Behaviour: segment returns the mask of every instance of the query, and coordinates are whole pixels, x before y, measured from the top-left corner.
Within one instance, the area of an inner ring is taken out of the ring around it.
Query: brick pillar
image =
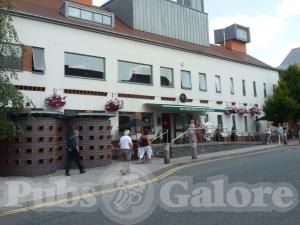
[[[142,119],[142,113],[138,112],[140,113],[135,113],[134,118],[135,119],[141,121]],[[142,133],[142,127],[141,126],[137,126],[136,129],[136,133]]]
[[[81,4],[92,6],[93,4],[93,0],[71,0],[74,2]]]
[[[32,47],[30,46],[24,46],[23,49],[23,71],[33,72],[32,71]]]

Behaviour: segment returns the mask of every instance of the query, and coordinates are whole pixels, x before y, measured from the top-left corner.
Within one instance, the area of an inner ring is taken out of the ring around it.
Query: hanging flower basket
[[[249,109],[246,108],[248,107],[243,107],[239,108],[239,114],[245,114],[249,113]]]
[[[123,101],[118,99],[119,98],[115,98],[115,99],[110,100],[106,102],[105,106],[105,110],[109,112],[115,112],[123,108],[124,106],[124,105]]]
[[[57,94],[53,94],[52,96],[48,97],[45,99],[45,103],[49,106],[56,107],[54,108],[59,108],[65,106],[66,104],[66,97],[63,97]]]
[[[261,110],[257,107],[259,106],[254,106],[249,109],[249,110],[251,114],[256,115],[254,114],[259,115],[261,114]]]
[[[226,113],[227,114],[238,114],[240,112],[239,108],[234,105],[230,105],[232,106],[227,106]]]

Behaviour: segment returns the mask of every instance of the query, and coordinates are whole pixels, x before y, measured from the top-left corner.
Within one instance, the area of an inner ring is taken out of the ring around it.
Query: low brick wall
[[[86,118],[69,118],[59,117],[52,114],[48,115],[27,117],[16,117],[15,120],[24,131],[23,137],[19,137],[14,140],[4,141],[0,143],[0,176],[38,176],[52,174],[61,169],[65,169],[66,159],[66,155],[65,146],[72,130],[77,129],[80,133],[80,141],[81,159],[85,168],[93,168],[108,164],[111,160],[111,131],[112,127],[109,119],[96,117]]]
[[[200,154],[214,152],[226,151],[236,149],[250,147],[257,145],[261,145],[263,143],[259,142],[251,142],[247,143],[237,142],[231,143],[220,143],[202,144],[198,144],[198,154]],[[172,145],[171,148],[171,153],[173,158],[176,158],[186,156],[191,156],[191,147],[188,143],[184,145]],[[153,151],[154,155],[158,156],[162,156],[163,149],[163,145],[153,145]]]

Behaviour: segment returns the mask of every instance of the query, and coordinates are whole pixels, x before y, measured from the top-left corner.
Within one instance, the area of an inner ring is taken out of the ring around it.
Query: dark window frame
[[[89,77],[83,76],[71,75],[67,75],[66,73],[66,69],[64,69],[64,76],[67,77],[82,79],[92,79],[102,81],[106,81],[106,59],[105,57],[101,57],[97,56],[84,54],[71,52],[64,52],[64,56],[65,58],[66,54],[70,54],[75,55],[89,57],[101,59],[103,60],[103,78]],[[66,67],[66,62],[64,62],[64,67]]]
[[[174,69],[173,68],[165,67],[161,66],[160,69],[160,83],[161,87],[166,88],[174,88],[175,87],[174,76]],[[162,85],[162,79],[161,81],[162,78],[161,73],[161,69],[168,69],[172,71],[172,86],[168,86]]]
[[[222,93],[222,85],[221,76],[219,75],[215,75],[215,87],[216,93]],[[219,92],[218,90],[216,80],[217,82],[217,80],[218,77],[220,88]]]
[[[258,97],[257,92],[257,85],[256,81],[253,81],[253,85],[254,97]]]
[[[24,51],[23,46],[19,44],[9,43],[3,43],[3,45],[7,45],[16,46],[20,47],[21,51],[20,62],[20,67],[18,68],[7,68],[6,65],[6,58],[9,58],[10,60],[14,59],[10,56],[3,56],[2,61],[3,59],[3,65],[2,65],[4,70],[7,71],[22,72],[23,70],[23,63]],[[13,62],[12,64],[14,64]]]
[[[114,22],[115,20],[113,15],[109,15],[102,12],[99,12],[80,7],[81,6],[71,4],[66,7],[67,9],[66,16],[70,18],[79,20],[87,22],[91,22],[94,23],[99,24],[110,27],[114,27]],[[71,15],[70,16],[69,9],[72,8],[79,10],[79,17]],[[82,15],[82,11],[88,12],[92,14],[91,19],[91,20],[83,18]],[[95,18],[95,14],[98,14],[102,16],[102,22],[96,21]],[[104,17],[109,17],[110,19],[110,23],[104,23]]]
[[[135,84],[149,86],[153,86],[153,65],[148,64],[140,63],[129,61],[121,60],[116,61],[118,62],[118,81],[119,83],[130,84]],[[119,62],[134,64],[138,65],[149,66],[151,69],[151,73],[150,84],[137,82],[123,81],[119,79]]]
[[[41,47],[32,46],[32,72],[35,73],[40,74],[44,74],[46,70],[45,54],[45,49]],[[39,70],[35,69],[35,66],[34,63],[35,65],[34,61],[35,63],[34,57],[35,59],[34,54],[34,49],[42,49],[43,51],[43,64],[44,68],[43,70]]]
[[[242,88],[243,96],[246,97],[247,96],[246,87],[246,80],[243,79],[242,82]]]
[[[181,89],[184,90],[192,90],[193,85],[192,82],[192,78],[191,71],[185,70],[180,70],[181,85]],[[191,87],[190,88],[184,87],[183,88],[182,79],[182,72],[188,72],[189,74]]]
[[[231,95],[235,95],[235,89],[234,82],[234,78],[232,77],[230,77],[230,91]]]
[[[266,83],[263,83],[264,93],[264,98],[267,98],[268,96],[267,91],[267,87]]]
[[[199,90],[202,92],[207,92],[208,90],[208,86],[207,77],[206,73],[199,73]],[[205,80],[206,89],[202,89],[201,86],[201,81],[200,77],[203,76],[204,74]]]

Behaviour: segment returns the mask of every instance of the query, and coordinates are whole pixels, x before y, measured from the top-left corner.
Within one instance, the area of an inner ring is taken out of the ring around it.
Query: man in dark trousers
[[[69,150],[67,150],[67,155],[66,170],[65,174],[66,176],[70,176],[70,172],[69,174],[72,165],[72,161],[73,163],[74,159],[80,171],[80,174],[84,174],[86,171],[84,170],[80,160],[79,139],[79,132],[78,130],[74,130],[73,135],[70,139],[68,143],[68,146]]]

